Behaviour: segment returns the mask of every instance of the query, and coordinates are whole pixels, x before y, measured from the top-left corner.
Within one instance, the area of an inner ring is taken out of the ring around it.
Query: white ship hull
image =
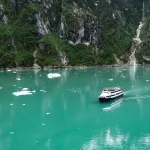
[[[110,90],[111,89],[106,90],[106,88],[98,98],[100,102],[104,102],[109,101],[113,99],[117,99],[116,98],[124,96],[124,92],[120,89],[116,88],[115,87],[113,91],[112,89]]]

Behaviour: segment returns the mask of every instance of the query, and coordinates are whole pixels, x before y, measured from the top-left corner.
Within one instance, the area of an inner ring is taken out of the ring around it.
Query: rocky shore
[[[5,71],[10,70],[32,70],[37,69],[41,70],[48,69],[56,69],[71,68],[76,68],[80,69],[89,68],[98,68],[105,67],[109,68],[116,67],[126,67],[130,65],[126,64],[122,65],[114,64],[112,65],[103,65],[89,66],[49,66],[39,67],[41,66],[37,67],[38,66],[34,67],[23,67],[9,68],[0,68],[0,70],[7,70]],[[145,65],[137,64],[137,66],[149,66],[149,64],[143,64]]]

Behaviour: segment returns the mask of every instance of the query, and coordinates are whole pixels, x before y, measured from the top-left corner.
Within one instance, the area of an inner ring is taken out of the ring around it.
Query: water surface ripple
[[[145,150],[150,149],[150,67],[121,67],[119,68],[100,68],[78,69],[64,69],[24,71],[0,71],[0,150],[71,150],[114,150],[118,149]],[[97,98],[104,87],[112,87],[115,86],[120,86],[126,92],[124,97],[108,103],[99,103]],[[48,73],[56,73],[62,75],[58,77],[48,78]]]

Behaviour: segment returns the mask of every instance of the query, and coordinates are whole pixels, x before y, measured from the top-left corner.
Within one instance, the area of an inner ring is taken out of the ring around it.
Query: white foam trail
[[[7,72],[11,72],[11,70],[7,70]]]
[[[103,108],[103,111],[109,111],[114,109],[120,106],[120,105],[122,101],[123,100],[119,100],[113,103],[108,107]]]
[[[13,106],[13,104],[10,104],[10,106]]]
[[[43,123],[42,122],[42,126],[45,126],[47,124]]]
[[[50,73],[46,76],[49,78],[54,78],[61,77],[61,74],[55,73]]]

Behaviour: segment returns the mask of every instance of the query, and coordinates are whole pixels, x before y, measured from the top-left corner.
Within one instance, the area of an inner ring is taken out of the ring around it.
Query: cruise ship
[[[118,87],[113,87],[115,88],[105,88],[102,92],[100,96],[98,98],[100,102],[103,102],[107,101],[120,97],[124,95],[124,93],[122,89]]]

